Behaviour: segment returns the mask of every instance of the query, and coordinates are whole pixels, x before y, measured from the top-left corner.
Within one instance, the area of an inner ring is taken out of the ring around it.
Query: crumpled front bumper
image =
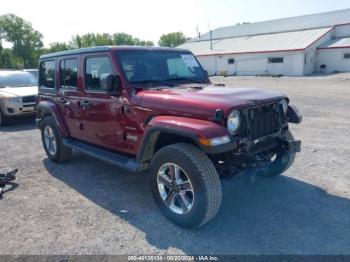
[[[290,151],[291,152],[301,152],[301,141],[299,140],[283,139],[282,142],[286,148],[286,150]]]

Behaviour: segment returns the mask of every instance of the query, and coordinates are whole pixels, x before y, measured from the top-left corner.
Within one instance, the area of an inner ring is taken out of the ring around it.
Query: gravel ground
[[[20,119],[11,121],[7,127],[0,128],[0,166],[18,167],[19,171],[14,189],[6,193],[0,203],[0,254],[133,254],[327,254],[350,254],[350,74],[322,77],[294,78],[262,78],[248,77],[228,78],[214,77],[213,82],[230,84],[236,86],[252,86],[279,90],[289,95],[293,103],[298,106],[305,118],[301,126],[291,126],[295,136],[303,141],[303,147],[293,167],[282,176],[272,179],[258,178],[254,184],[247,184],[241,175],[229,181],[223,181],[223,202],[219,215],[209,224],[197,231],[185,230],[174,226],[163,217],[154,204],[149,190],[147,174],[130,174],[112,166],[80,154],[75,154],[74,160],[58,166],[47,159],[41,144],[39,133],[35,128],[33,119]],[[121,210],[129,210],[125,215]]]

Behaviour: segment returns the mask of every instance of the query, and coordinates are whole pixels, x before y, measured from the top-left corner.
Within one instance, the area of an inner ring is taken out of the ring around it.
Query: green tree
[[[146,47],[154,46],[154,43],[151,41],[141,40],[137,38],[134,38],[134,45],[137,46],[148,46]]]
[[[33,29],[32,25],[28,22],[23,19],[12,14],[8,14],[0,16],[0,31],[1,37],[12,44],[12,50],[14,55],[20,59],[21,59],[25,68],[36,67],[37,65],[38,56],[40,55],[40,51],[43,46],[42,37],[43,37],[41,33]]]
[[[42,48],[40,54],[41,55],[50,53],[61,52],[59,51],[64,51],[72,49],[70,45],[64,42],[54,42],[49,44],[49,48]]]
[[[166,47],[176,47],[186,42],[189,38],[188,38],[181,32],[172,32],[174,33],[164,34],[160,37],[159,43],[158,41],[159,46]]]
[[[71,42],[68,44],[73,48],[81,48],[95,46],[113,45],[113,40],[111,36],[109,34],[105,33],[101,34],[97,33],[98,34],[93,33],[90,33],[82,35],[77,35],[73,36]]]
[[[21,59],[14,55],[12,50],[8,48],[3,48],[0,52],[0,68],[12,69],[16,69],[23,68],[23,63]]]
[[[67,43],[63,42],[54,42],[49,44],[49,48],[46,50],[51,53],[53,52],[57,52],[64,51],[71,49],[71,48]]]
[[[106,33],[99,34],[91,33],[86,34],[82,35],[77,35],[73,36],[68,46],[72,48],[80,48],[96,46],[115,45],[128,45],[132,46],[136,45],[145,46],[152,46],[155,44],[150,41],[141,40],[130,35],[122,32],[120,33],[115,33],[111,35]]]
[[[124,33],[116,33],[112,35],[113,41],[113,45],[135,45],[134,39],[131,35]]]

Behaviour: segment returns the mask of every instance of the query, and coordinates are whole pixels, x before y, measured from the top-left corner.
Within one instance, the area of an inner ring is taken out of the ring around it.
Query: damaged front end
[[[301,141],[295,140],[289,129],[288,122],[297,123],[301,122],[302,118],[299,112],[295,107],[291,106],[284,108],[280,101],[273,101],[271,102],[247,108],[240,110],[241,118],[241,124],[239,132],[231,138],[235,141],[235,150],[216,155],[212,155],[211,158],[219,174],[222,178],[229,179],[238,174],[244,173],[254,178],[256,175],[273,176],[279,175],[288,169],[294,161],[295,154],[301,150]]]

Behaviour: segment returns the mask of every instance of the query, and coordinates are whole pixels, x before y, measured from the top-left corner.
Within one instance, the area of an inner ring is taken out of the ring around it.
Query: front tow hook
[[[290,152],[301,152],[301,141],[299,140],[284,140],[286,146]]]

